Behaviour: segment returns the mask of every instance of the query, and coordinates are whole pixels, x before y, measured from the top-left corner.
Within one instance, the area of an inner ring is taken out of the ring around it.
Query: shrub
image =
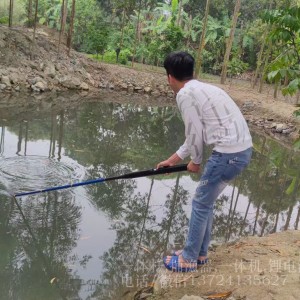
[[[5,16],[4,17],[0,17],[0,24],[8,24],[9,18]]]

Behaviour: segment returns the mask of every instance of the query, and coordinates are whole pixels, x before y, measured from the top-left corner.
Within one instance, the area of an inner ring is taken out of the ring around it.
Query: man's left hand
[[[187,167],[187,169],[189,172],[196,173],[200,172],[200,165],[198,164],[196,164],[192,161],[190,161]]]

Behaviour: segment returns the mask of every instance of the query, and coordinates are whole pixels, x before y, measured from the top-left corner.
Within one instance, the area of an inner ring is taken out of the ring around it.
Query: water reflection
[[[169,107],[141,107],[133,104],[99,103],[74,104],[72,108],[63,109],[58,105],[52,108],[46,105],[26,111],[22,108],[1,106],[0,177],[1,188],[0,197],[0,299],[89,299],[93,297],[100,299],[120,299],[136,288],[148,287],[155,275],[155,270],[161,266],[161,258],[164,252],[183,247],[187,229],[191,196],[197,184],[197,177],[182,173],[131,180],[121,180],[15,199],[10,196],[9,192],[40,189],[87,179],[119,175],[132,171],[151,168],[159,161],[174,151],[183,140],[183,127],[176,109]],[[280,230],[298,229],[300,212],[299,205],[299,154],[262,135],[253,133],[255,150],[251,164],[245,172],[227,187],[216,203],[213,236],[215,242],[222,242],[246,235],[262,235]],[[19,118],[14,118],[10,111],[14,112]]]

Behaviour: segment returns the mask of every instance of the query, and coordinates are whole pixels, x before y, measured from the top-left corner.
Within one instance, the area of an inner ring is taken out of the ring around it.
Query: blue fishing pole
[[[105,178],[99,178],[91,180],[75,183],[65,185],[46,188],[44,189],[19,193],[14,194],[14,197],[20,197],[30,195],[47,192],[52,191],[65,189],[74,187],[87,185],[109,181],[121,179],[130,179],[155,175],[172,173],[176,172],[185,171],[187,170],[187,164],[181,164],[183,165],[178,165],[174,166],[166,167],[155,169],[151,169],[142,171],[138,171],[125,174],[117,176]]]

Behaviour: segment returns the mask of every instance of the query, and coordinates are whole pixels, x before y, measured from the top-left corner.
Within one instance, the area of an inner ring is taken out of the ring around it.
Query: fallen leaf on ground
[[[151,254],[151,252],[146,248],[142,246],[139,246],[140,248],[147,252]]]
[[[206,299],[212,299],[210,300],[217,299],[225,299],[229,297],[232,293],[232,291],[230,291],[226,292],[218,293],[207,296],[206,295]]]
[[[84,236],[79,238],[81,239],[79,240],[86,240],[92,237],[90,236]]]
[[[55,283],[53,282],[58,278],[55,277],[51,279],[50,282],[51,284]]]

